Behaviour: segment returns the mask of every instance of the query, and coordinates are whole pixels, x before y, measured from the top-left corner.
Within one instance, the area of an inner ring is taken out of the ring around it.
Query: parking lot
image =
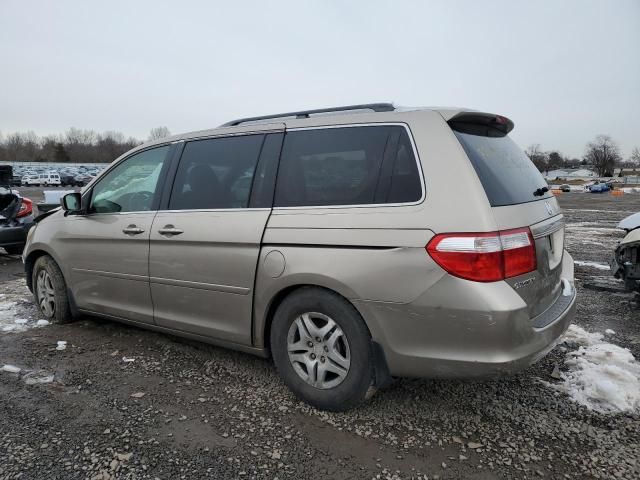
[[[381,478],[478,479],[513,478],[639,478],[640,413],[600,413],[578,404],[554,386],[560,383],[557,371],[564,372],[567,352],[578,349],[573,343],[561,343],[543,360],[516,376],[479,382],[401,379],[356,410],[340,414],[317,411],[296,400],[278,377],[270,361],[166,335],[86,317],[68,325],[35,326],[38,316],[25,285],[20,258],[0,254],[0,324],[13,318],[25,320],[0,335],[0,365],[20,367],[21,372],[0,371],[0,479],[97,479],[302,478],[323,477],[340,479]],[[558,197],[567,219],[566,247],[576,261],[576,283],[579,297],[575,323],[589,332],[608,333],[608,341],[628,349],[640,359],[640,310],[634,294],[623,291],[606,266],[622,233],[614,229],[619,220],[640,210],[640,195],[612,196],[569,192]],[[19,191],[38,202],[41,189],[26,188]]]

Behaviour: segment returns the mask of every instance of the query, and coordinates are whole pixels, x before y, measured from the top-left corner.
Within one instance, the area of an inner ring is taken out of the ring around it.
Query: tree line
[[[598,135],[595,139],[587,144],[584,156],[580,158],[571,158],[563,156],[560,152],[554,150],[546,152],[541,149],[540,144],[530,145],[525,151],[536,167],[542,172],[564,168],[576,168],[582,166],[592,168],[601,177],[613,176],[615,167],[626,168],[635,168],[640,167],[640,149],[636,146],[627,160],[623,159],[618,145],[609,135]]]
[[[90,130],[71,128],[63,134],[39,137],[32,131],[24,133],[14,133],[4,136],[0,132],[0,162],[9,162],[108,163],[132,148],[143,142],[133,137],[125,137],[121,132],[109,131],[100,133]],[[583,158],[571,158],[563,156],[559,151],[542,151],[540,144],[530,145],[525,151],[536,167],[542,172],[556,169],[586,166],[595,170],[599,176],[612,176],[615,167],[634,168],[640,166],[640,149],[636,146],[627,160],[623,160],[618,144],[608,135],[598,135],[593,141],[588,143]],[[152,128],[147,140],[161,139],[170,135],[169,129],[165,126]]]
[[[7,162],[104,163],[109,163],[125,152],[142,143],[142,141],[133,137],[126,137],[121,132],[111,131],[100,133],[94,131],[75,128],[71,128],[62,135],[51,135],[40,137],[33,132],[18,132],[6,135],[0,134],[0,163]],[[156,127],[151,130],[148,140],[158,139],[171,135],[167,127]]]

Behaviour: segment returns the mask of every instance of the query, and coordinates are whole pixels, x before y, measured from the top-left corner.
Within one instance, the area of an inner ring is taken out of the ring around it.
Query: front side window
[[[151,210],[154,198],[158,189],[158,182],[163,165],[170,146],[163,146],[156,148],[150,149],[134,155],[126,159],[105,175],[93,189],[90,209],[91,213],[119,213],[145,211]]]
[[[342,206],[414,202],[422,197],[422,186],[410,140],[403,126],[365,126],[315,129],[295,131],[286,134],[282,152],[275,197],[275,207],[312,206]],[[383,175],[385,180],[381,182],[381,171],[389,171]]]
[[[247,135],[192,141],[185,145],[175,179],[169,205],[171,210],[247,208],[254,174],[264,135]]]

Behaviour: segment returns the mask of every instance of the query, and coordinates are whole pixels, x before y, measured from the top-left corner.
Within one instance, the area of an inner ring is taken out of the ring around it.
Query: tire
[[[12,255],[18,255],[22,254],[24,247],[24,245],[10,245],[12,246],[7,246],[3,247],[7,254]]]
[[[33,294],[37,305],[42,315],[50,322],[61,324],[70,322],[72,318],[67,291],[66,283],[60,269],[54,260],[49,255],[45,255],[38,258],[34,265],[32,276]],[[44,287],[41,287],[41,283],[44,283]]]
[[[305,287],[294,292],[284,299],[275,312],[270,335],[270,346],[275,365],[284,382],[298,398],[319,409],[333,411],[344,411],[355,407],[366,399],[372,388],[374,373],[372,345],[370,335],[362,318],[352,305],[338,294],[316,287]],[[309,319],[317,331],[307,327]],[[314,334],[324,335],[319,343]],[[338,338],[333,344],[331,338]],[[290,352],[295,359],[290,359]],[[342,365],[348,368],[338,368]]]

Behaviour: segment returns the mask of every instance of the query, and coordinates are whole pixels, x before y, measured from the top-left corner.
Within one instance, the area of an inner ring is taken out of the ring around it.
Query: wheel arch
[[[372,332],[368,324],[365,316],[355,304],[346,296],[332,288],[323,285],[311,283],[301,283],[297,284],[292,284],[282,288],[273,295],[268,303],[263,317],[258,330],[259,335],[257,345],[262,348],[269,357],[271,355],[269,341],[274,315],[279,305],[289,296],[295,292],[307,288],[315,288],[324,290],[333,294],[337,295],[351,305],[362,319],[365,327],[369,335],[372,347],[374,375],[374,385],[378,388],[384,388],[392,383],[392,378],[390,374],[383,347],[373,339]]]
[[[35,246],[31,246],[30,251],[24,259],[24,263],[27,285],[29,290],[33,292],[32,277],[34,265],[38,258],[48,254],[57,264],[66,280],[66,275],[62,265],[58,258],[47,247],[40,245]]]
[[[362,319],[370,336],[371,332],[364,316],[357,306],[353,304],[345,294],[335,289],[319,283],[303,282],[305,283],[296,283],[284,286],[274,293],[271,296],[267,302],[265,308],[263,308],[264,314],[255,319],[254,342],[258,347],[269,349],[269,337],[271,333],[271,324],[276,311],[285,298],[297,291],[306,288],[317,288],[337,295],[343,299],[356,310]]]

